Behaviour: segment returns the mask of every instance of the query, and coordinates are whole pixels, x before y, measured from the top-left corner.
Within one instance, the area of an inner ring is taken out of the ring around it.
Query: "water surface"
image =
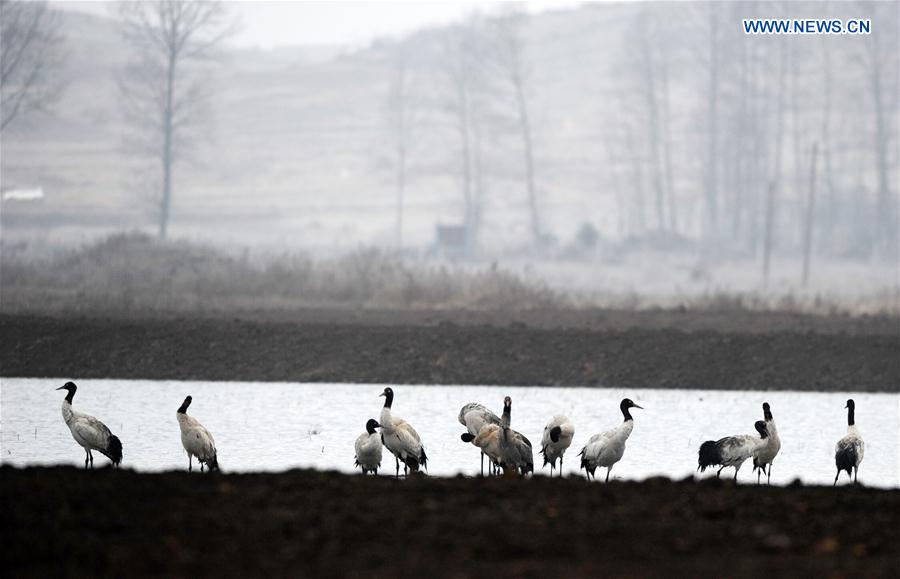
[[[632,411],[636,423],[623,460],[613,468],[611,478],[638,479],[659,475],[678,479],[695,473],[698,446],[705,440],[733,434],[753,433],[753,422],[762,418],[761,402],[770,402],[782,441],[782,449],[773,466],[772,484],[784,484],[798,478],[808,483],[832,484],[834,476],[834,444],[846,431],[845,401],[852,396],[856,401],[856,421],[867,445],[859,480],[871,486],[900,487],[900,394],[874,393],[747,392],[743,391],[466,386],[415,386],[395,385],[394,416],[406,419],[419,431],[429,457],[430,475],[476,474],[479,470],[478,449],[459,440],[464,428],[456,421],[460,407],[471,400],[484,403],[499,414],[505,394],[513,398],[512,426],[530,438],[535,448],[536,472],[542,473],[538,452],[544,424],[556,413],[567,414],[575,426],[575,440],[566,455],[564,474],[578,474],[578,452],[591,435],[620,424],[619,400],[627,396],[646,409]],[[77,409],[100,418],[123,442],[125,467],[146,471],[187,469],[187,458],[182,448],[175,412],[188,393],[195,399],[189,411],[211,431],[216,440],[220,465],[226,471],[278,471],[293,468],[314,468],[353,472],[354,442],[369,418],[379,418],[383,385],[160,381],[136,380],[82,380],[73,403]],[[0,419],[2,462],[16,465],[83,464],[84,455],[62,420],[60,407],[66,392],[54,390],[66,380],[0,378]],[[755,481],[749,460],[741,470],[740,481]],[[393,473],[394,461],[386,450],[381,474]],[[109,461],[95,452],[95,467]]]

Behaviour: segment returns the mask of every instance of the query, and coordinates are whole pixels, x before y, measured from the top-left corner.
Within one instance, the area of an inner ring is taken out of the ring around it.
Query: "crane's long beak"
[[[66,389],[66,386],[61,386],[61,387],[54,389],[57,390],[62,390]]]
[[[640,409],[644,409],[643,407],[636,404],[634,404],[633,407],[636,408]]]
[[[386,395],[383,391],[382,393],[378,395],[378,397],[382,397],[386,396]]]
[[[381,424],[376,422],[377,423],[373,426],[376,428],[381,428]]]

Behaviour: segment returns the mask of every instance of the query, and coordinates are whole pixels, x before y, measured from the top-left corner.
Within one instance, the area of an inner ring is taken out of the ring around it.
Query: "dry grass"
[[[0,312],[126,314],[145,312],[219,312],[269,310],[275,311],[299,308],[460,309],[503,311],[546,309],[684,310],[725,314],[732,312],[786,312],[819,315],[872,315],[896,317],[900,314],[900,290],[895,287],[873,288],[857,296],[794,291],[772,292],[722,290],[713,280],[686,292],[622,290],[635,271],[585,262],[567,266],[581,272],[599,272],[603,289],[584,290],[577,281],[567,283],[558,271],[512,270],[494,266],[456,265],[398,257],[375,249],[360,249],[336,258],[316,260],[305,252],[263,256],[229,252],[186,241],[160,241],[142,233],[120,233],[74,250],[52,253],[23,243],[3,245],[0,275]],[[653,269],[655,276],[673,275],[671,271]],[[554,278],[558,278],[555,286],[543,282]]]
[[[392,308],[464,308],[497,310],[563,307],[565,298],[540,283],[527,283],[515,275],[493,267],[470,272],[444,266],[410,265],[393,256],[373,249],[359,250],[332,260],[315,260],[303,253],[252,259],[246,255],[235,256],[201,245],[180,241],[160,241],[140,233],[115,234],[95,244],[50,257],[31,258],[20,252],[4,251],[0,282],[3,312],[44,312],[217,311],[235,309],[337,306]]]

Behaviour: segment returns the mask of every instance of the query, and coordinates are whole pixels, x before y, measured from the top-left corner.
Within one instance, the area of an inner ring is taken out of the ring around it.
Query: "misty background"
[[[780,308],[864,313],[900,311],[898,273],[898,71],[900,67],[900,4],[858,2],[592,3],[551,10],[547,6],[479,3],[442,15],[419,30],[409,23],[393,34],[352,32],[353,42],[253,46],[240,34],[251,4],[164,2],[95,4],[85,11],[51,3],[3,3],[2,282],[4,310],[243,307],[249,305],[346,304],[371,306],[543,307],[564,305]],[[743,34],[742,18],[870,18],[871,35],[756,36]],[[171,78],[163,24],[174,14],[185,14],[174,34],[181,43]],[[36,40],[20,53],[41,65],[32,77],[14,42],[30,32]],[[346,6],[346,18],[363,31],[365,15]],[[321,10],[321,4],[294,4],[291,15]],[[186,21],[198,24],[194,34],[184,35]],[[385,3],[385,14],[403,8]]]

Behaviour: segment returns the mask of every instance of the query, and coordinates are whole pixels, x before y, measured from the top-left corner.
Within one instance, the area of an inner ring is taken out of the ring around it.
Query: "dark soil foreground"
[[[124,576],[147,575],[188,576],[473,576],[590,577],[594,576],[895,577],[900,567],[900,491],[857,488],[735,486],[726,481],[678,482],[658,479],[641,482],[588,483],[581,479],[440,479],[421,477],[405,480],[302,471],[272,474],[208,475],[181,473],[145,474],[105,469],[87,472],[68,467],[18,470],[5,466],[1,470],[3,568],[6,576]]]
[[[152,313],[139,317],[45,317],[29,315],[0,315],[0,375],[24,377],[170,379],[264,381],[587,386],[870,391],[897,391],[900,386],[900,322],[895,318],[818,317],[784,313],[648,311],[642,312],[591,310],[507,312],[433,311],[294,310],[179,316]]]

